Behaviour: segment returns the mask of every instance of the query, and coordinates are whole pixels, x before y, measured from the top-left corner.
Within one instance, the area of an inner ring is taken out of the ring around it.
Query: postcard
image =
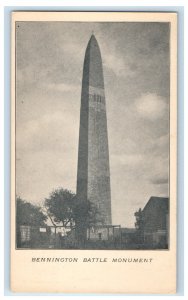
[[[177,19],[177,13],[159,12],[33,12],[12,12],[11,79],[11,289],[15,292],[78,293],[125,293],[171,294],[176,293],[176,214],[177,192]]]

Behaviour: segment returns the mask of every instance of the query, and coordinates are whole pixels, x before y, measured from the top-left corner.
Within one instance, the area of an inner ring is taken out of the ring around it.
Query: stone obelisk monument
[[[111,197],[110,182],[109,159],[107,123],[104,84],[102,62],[101,55],[98,43],[93,33],[86,48],[83,71],[82,88],[81,100],[80,123],[79,141],[78,162],[77,185],[77,196],[80,201],[86,201],[88,200],[96,205],[104,224],[110,225],[112,221],[111,218]]]

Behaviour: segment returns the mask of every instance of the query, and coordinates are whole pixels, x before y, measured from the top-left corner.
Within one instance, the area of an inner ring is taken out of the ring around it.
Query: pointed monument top
[[[85,54],[84,67],[85,72],[89,74],[85,77],[82,78],[89,80],[89,84],[94,87],[97,87],[104,88],[103,72],[102,67],[102,60],[99,45],[96,39],[94,34],[92,33],[87,46]]]
[[[97,40],[94,34],[95,33],[92,33],[87,46],[88,49],[95,48],[96,49],[97,47],[98,51],[101,51],[99,49],[99,45]]]
[[[93,41],[97,42],[96,38],[93,31],[92,32],[89,42],[95,42]]]

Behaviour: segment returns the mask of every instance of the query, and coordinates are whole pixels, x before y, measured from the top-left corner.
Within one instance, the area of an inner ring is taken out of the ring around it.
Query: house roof
[[[158,208],[162,208],[168,210],[169,206],[169,198],[167,197],[158,197],[152,196],[147,203],[143,209],[144,213],[147,209],[150,209],[152,207]]]

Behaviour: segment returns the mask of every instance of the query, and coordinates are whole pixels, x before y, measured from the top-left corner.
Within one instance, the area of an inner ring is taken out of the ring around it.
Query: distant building
[[[60,236],[57,227],[55,231],[55,227],[51,226],[44,226],[42,227],[38,226],[22,225],[18,227],[17,242],[17,248],[23,248],[38,249],[59,248],[60,248]]]
[[[169,198],[157,197],[151,197],[147,203],[142,211],[142,230],[143,238],[145,246],[153,248],[168,248],[169,225]]]
[[[87,240],[99,241],[102,240],[106,241],[113,240],[117,237],[120,237],[121,235],[121,229],[120,225],[96,225],[96,226],[88,228],[87,231]]]

